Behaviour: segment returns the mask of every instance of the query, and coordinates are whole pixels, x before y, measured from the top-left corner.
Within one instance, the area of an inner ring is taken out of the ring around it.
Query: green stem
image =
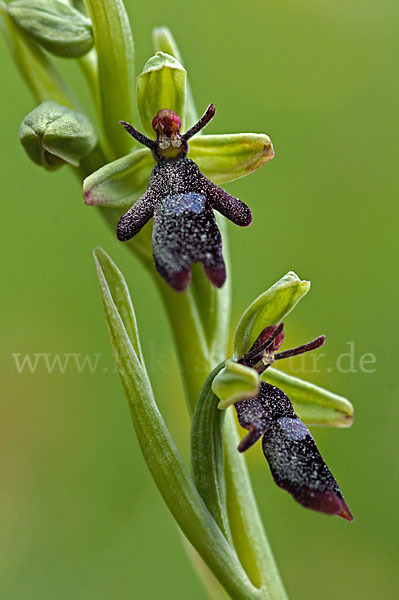
[[[103,127],[106,134],[106,140],[113,158],[122,156],[130,152],[132,146],[132,142],[120,125],[121,118],[133,124],[136,120],[135,103],[134,46],[132,33],[125,7],[122,0],[85,0],[92,23],[95,46],[98,58],[98,73]]]
[[[100,122],[102,121],[100,95],[100,91],[98,77],[97,52],[93,47],[89,52],[78,60],[78,63],[90,89],[91,96],[95,106],[97,115]]]
[[[225,436],[226,494],[230,528],[236,551],[253,584],[258,588],[263,600],[286,600],[286,595],[263,526],[257,507],[244,457],[237,452],[238,436],[236,427],[231,411],[226,416],[224,431]],[[188,292],[178,295],[164,284],[159,285],[157,275],[157,282],[170,322],[180,363],[184,387],[189,399],[189,405],[194,406],[201,386],[213,368],[228,338],[228,318],[222,317],[217,336],[206,330],[206,321],[200,319],[194,296]],[[204,348],[207,339],[214,339],[213,352]],[[218,298],[221,305],[216,312],[226,307],[226,299],[221,294]]]

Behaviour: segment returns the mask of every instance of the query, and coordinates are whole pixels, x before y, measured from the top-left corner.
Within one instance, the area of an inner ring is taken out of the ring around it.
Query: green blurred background
[[[184,56],[199,110],[214,102],[218,113],[208,132],[266,131],[275,144],[277,158],[258,172],[229,186],[229,190],[250,205],[255,219],[248,231],[229,226],[234,274],[234,324],[249,301],[290,269],[313,282],[312,291],[285,323],[291,347],[323,333],[327,334],[326,356],[309,378],[352,399],[356,413],[355,425],[349,430],[313,429],[318,445],[338,480],[356,520],[352,524],[307,511],[274,485],[259,447],[249,450],[248,458],[261,511],[290,597],[297,600],[394,598],[397,586],[398,406],[396,357],[389,349],[397,305],[396,205],[398,77],[397,0],[263,1],[126,2],[135,33],[138,73],[151,53],[151,28],[163,24],[172,28]],[[2,38],[0,46],[2,93],[0,98],[2,241],[2,398],[1,441],[2,483],[1,598],[16,600],[156,599],[204,599],[203,587],[192,571],[174,523],[147,472],[136,441],[118,377],[114,372],[91,252],[96,245],[103,245],[126,274],[136,309],[144,350],[159,404],[183,454],[188,455],[188,421],[168,326],[150,277],[113,235],[93,209],[83,205],[80,188],[67,169],[49,175],[29,162],[18,142],[19,122],[35,105],[18,76]],[[42,363],[35,373],[18,374],[12,353],[101,353],[98,370],[79,374],[74,368],[48,374]],[[353,340],[356,372],[339,372],[335,362]],[[57,60],[76,90],[85,86],[74,64]],[[375,373],[364,373],[358,367],[363,353],[376,355]]]

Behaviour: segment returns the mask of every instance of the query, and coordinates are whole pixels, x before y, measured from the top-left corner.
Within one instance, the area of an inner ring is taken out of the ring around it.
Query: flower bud
[[[174,57],[162,52],[157,52],[154,56],[149,59],[145,65],[143,71],[137,78],[137,100],[138,108],[144,131],[149,136],[153,139],[154,133],[152,123],[154,117],[160,110],[167,109],[171,110],[182,119],[185,113],[185,103],[186,71],[182,66]],[[184,129],[184,123],[182,123],[182,129]]]
[[[20,127],[19,137],[22,144],[29,157],[36,163],[49,170],[57,169],[65,162],[77,167],[81,159],[93,150],[97,142],[96,134],[90,122],[85,115],[76,112],[51,101],[45,101],[25,117]]]
[[[41,46],[55,55],[67,58],[78,58],[87,53],[93,45],[93,37],[90,19],[71,6],[58,0],[16,0],[8,5],[8,12],[17,25],[27,33]]]

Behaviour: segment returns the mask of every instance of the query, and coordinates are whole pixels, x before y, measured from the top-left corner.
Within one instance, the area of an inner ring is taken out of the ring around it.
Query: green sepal
[[[7,5],[9,14],[17,25],[34,39],[39,45],[55,55],[67,58],[77,58],[86,54],[93,45],[93,37],[90,19],[71,6],[59,0],[16,0]]]
[[[185,65],[184,61],[174,38],[168,27],[162,26],[153,29],[153,40],[154,52],[162,52],[170,55],[177,59],[183,66]],[[189,81],[187,76],[186,81],[186,95],[184,120],[185,128],[188,129],[194,125],[198,120],[198,113],[195,104]]]
[[[195,136],[189,143],[189,157],[193,159],[206,177],[218,184],[229,182],[249,174],[263,165],[274,157],[273,145],[269,137],[264,134],[242,133],[240,134],[212,135]]]
[[[94,206],[103,206],[126,209],[131,207],[134,203],[145,191],[148,185],[149,177],[154,164],[154,160],[151,153],[148,149],[144,148],[136,150],[130,154],[107,164],[87,177],[83,183],[83,191],[86,205]]]
[[[51,101],[46,101],[41,104],[25,117],[20,127],[19,136],[22,144],[29,157],[36,163],[49,170],[57,169],[64,164],[68,163],[74,166],[78,166],[82,158],[88,155],[95,147],[97,139],[94,129],[86,116]]]
[[[159,110],[165,109],[169,109],[179,116],[182,122],[182,131],[184,131],[185,93],[186,83],[186,71],[179,62],[171,55],[162,52],[158,52],[147,61],[142,72],[137,79],[137,101],[138,109],[144,132],[150,137],[154,139],[155,135],[152,125],[152,121]]]
[[[236,329],[234,341],[234,348],[233,355],[236,359],[240,358],[246,354],[262,331],[267,326],[279,323],[295,306],[298,302],[310,290],[310,281],[300,280],[294,272],[290,271],[282,278],[252,302],[243,314]]]
[[[258,394],[260,385],[260,377],[256,370],[241,364],[231,358],[226,360],[224,368],[215,376],[212,385],[213,393],[219,398],[218,409],[223,410],[239,401],[256,396]]]
[[[299,418],[308,425],[322,425],[336,427],[348,427],[352,425],[353,419],[353,407],[349,400],[341,396],[331,392],[323,388],[273,368],[269,368],[262,374],[261,378],[271,384],[282,389],[290,399]]]

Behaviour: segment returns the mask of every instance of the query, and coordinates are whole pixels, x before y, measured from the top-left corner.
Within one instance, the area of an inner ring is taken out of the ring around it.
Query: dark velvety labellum
[[[239,446],[240,451],[246,450],[262,436],[262,448],[271,470],[275,483],[290,493],[294,499],[305,507],[328,514],[338,515],[348,520],[353,518],[346,504],[336,481],[321,455],[309,430],[296,415],[291,402],[281,389],[262,381],[258,397],[244,400],[235,404],[238,418],[241,426],[249,430],[249,434],[242,440]]]

